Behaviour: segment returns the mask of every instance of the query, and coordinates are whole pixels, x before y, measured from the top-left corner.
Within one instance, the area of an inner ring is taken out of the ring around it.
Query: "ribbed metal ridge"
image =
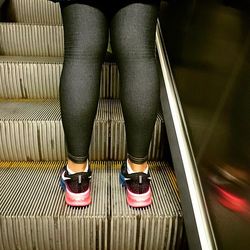
[[[66,160],[66,155],[65,140],[61,121],[59,99],[35,100],[26,99],[16,100],[10,99],[8,100],[0,100],[0,160],[7,161],[19,161],[34,160],[38,161],[45,160]],[[118,100],[110,100],[100,99],[94,124],[89,154],[91,160],[126,160],[126,141],[125,126],[120,101]],[[149,151],[149,160],[158,159],[164,156],[164,145],[162,135],[162,131],[163,125],[162,116],[158,115]]]
[[[120,163],[114,162],[111,169],[111,198],[111,232],[110,249],[117,249],[121,250],[134,249],[178,249],[180,246],[180,239],[182,238],[183,228],[182,214],[180,204],[179,197],[177,191],[176,180],[173,171],[169,166],[162,162],[150,162],[149,167],[152,178],[151,186],[153,195],[153,204],[147,208],[137,209],[129,207],[126,203],[125,189],[121,189],[117,176],[120,169]]]
[[[60,78],[62,69],[63,58],[44,58],[34,57],[30,58],[20,57],[0,57],[0,98],[58,98]],[[102,67],[102,70],[100,78],[100,98],[119,98],[119,77],[116,64],[104,63]]]
[[[119,71],[117,65],[115,63],[111,63],[110,66],[110,90],[111,96],[108,98],[119,98],[120,86],[119,81],[120,83]]]
[[[63,50],[64,46],[63,26],[59,25],[40,25],[28,24],[6,23],[1,22],[0,25],[0,45],[1,43],[0,52],[1,55],[18,56],[40,56],[49,57],[47,56],[56,57],[62,57],[64,52]]]
[[[66,152],[63,129],[61,122],[59,100],[37,100],[33,101],[29,100],[4,100],[0,101],[0,160],[7,161],[22,161],[33,160],[37,161],[46,160],[66,160]],[[100,100],[98,106],[96,117],[94,124],[92,142],[89,153],[92,160],[108,160],[108,139],[109,133],[108,124],[110,113],[107,112],[109,103],[104,100]]]
[[[112,100],[111,121],[111,130],[110,153],[110,159],[115,160],[122,160],[126,159],[126,155],[127,151],[126,146],[126,135],[124,118],[123,116],[121,102],[118,100]],[[155,126],[150,145],[148,155],[148,159],[153,160],[160,160],[164,158],[164,154],[166,151],[164,140],[163,132],[164,128],[163,117],[161,113],[159,113],[156,119]]]
[[[91,187],[92,204],[86,208],[73,208],[65,205],[64,197],[64,193],[59,186],[59,170],[64,164],[64,162],[10,162],[8,168],[4,162],[0,164],[1,189],[1,199],[0,222],[1,226],[0,233],[2,249],[10,250],[14,249],[27,250],[40,249],[44,250],[51,249],[55,250],[62,249],[66,250],[71,249],[107,249],[108,243],[108,220],[110,212],[109,199],[110,201],[110,193],[108,180],[109,178],[107,163],[101,162],[92,162],[91,167],[93,171]]]
[[[62,24],[62,22],[59,4],[55,4],[47,0],[10,0],[8,14],[10,21],[15,22],[23,23],[46,24],[57,25]]]
[[[59,170],[65,162],[0,162],[1,194],[0,219],[0,236],[3,249],[19,249],[23,250],[44,249],[58,250],[63,249],[108,249],[112,250],[143,249],[179,249],[183,228],[182,213],[174,173],[164,162],[149,162],[152,179],[153,203],[150,207],[139,209],[130,208],[126,203],[125,190],[119,185],[118,174],[121,162],[90,162],[93,173],[91,185],[92,203],[88,208],[72,208],[65,205],[64,194],[59,187]]]

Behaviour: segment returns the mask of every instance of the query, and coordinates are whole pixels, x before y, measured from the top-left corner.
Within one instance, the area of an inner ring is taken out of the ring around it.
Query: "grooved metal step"
[[[62,57],[64,52],[64,48],[63,25],[39,25],[29,24],[7,23],[0,23],[0,55],[15,56],[25,56]]]
[[[43,24],[58,25],[62,24],[61,14],[59,4],[56,4],[47,0],[9,0],[8,13],[8,20],[12,22],[29,23],[39,24]]]
[[[50,160],[66,160],[66,152],[63,129],[61,122],[59,100],[22,100],[0,100],[0,160],[7,161],[24,161],[31,160],[35,161]],[[117,100],[103,100],[99,101],[96,117],[94,124],[89,154],[91,160],[106,160],[111,159],[122,160],[126,159],[125,129],[121,111],[121,103]],[[161,135],[161,128],[163,128],[163,118],[159,115],[157,119],[149,153],[149,159],[158,159],[164,156],[164,144]]]
[[[151,184],[153,196],[153,205],[145,209],[132,209],[126,204],[125,197],[125,190],[120,188],[119,181],[117,177],[120,170],[120,163],[114,162],[111,169],[111,215],[111,244],[110,249],[117,249],[121,250],[134,249],[178,249],[183,230],[182,219],[182,215],[175,176],[171,168],[163,162],[151,162],[149,165],[150,172],[153,180]]]
[[[120,163],[116,162],[90,162],[93,170],[93,176],[91,185],[92,191],[92,204],[85,208],[72,208],[65,205],[64,194],[59,187],[59,169],[63,166],[64,162],[0,162],[1,191],[2,195],[0,219],[1,229],[0,227],[1,246],[5,249],[23,249],[27,250],[40,249],[64,250],[73,249],[110,249],[114,250],[141,249],[178,249],[181,241],[183,221],[174,173],[165,163],[157,162],[149,162],[152,178],[153,203],[149,208],[134,209],[127,206],[125,199],[125,190],[119,186],[118,175]]]
[[[66,156],[66,152],[63,129],[61,122],[59,100],[40,100],[33,101],[27,100],[20,101],[12,100],[0,102],[0,159],[6,161],[12,160],[15,161],[23,161],[32,160],[36,161],[45,160],[65,160]],[[108,101],[100,100],[99,103],[93,130],[92,142],[90,148],[90,159],[101,160],[105,160],[109,158],[108,151],[108,138],[110,114],[108,111],[110,104]]]
[[[58,98],[60,78],[63,64],[63,57],[57,57],[56,58],[50,57],[14,57],[0,56],[0,98],[29,98],[34,99],[39,98],[43,99]],[[104,63],[102,67],[102,72],[100,78],[100,98],[119,98],[119,75],[118,68],[115,63]]]
[[[63,166],[63,162],[11,162],[8,167],[1,165],[0,170],[1,182],[2,186],[1,191],[2,196],[1,203],[1,214],[0,218],[1,226],[1,233],[3,249],[13,250],[16,249],[28,250],[39,249],[99,249],[107,249],[108,239],[108,220],[110,213],[110,204],[109,206],[110,195],[108,178],[109,178],[107,163],[93,163],[93,179],[91,187],[92,197],[92,204],[87,208],[71,208],[65,205],[64,194],[59,185],[59,168]]]

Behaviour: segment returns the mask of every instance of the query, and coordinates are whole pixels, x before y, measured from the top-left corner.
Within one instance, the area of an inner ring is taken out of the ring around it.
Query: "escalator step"
[[[1,127],[0,134],[0,159],[6,161],[12,160],[15,161],[27,161],[32,160],[36,161],[43,160],[65,160],[66,152],[63,129],[61,122],[59,100],[37,100],[33,101],[29,100],[15,101],[17,100],[1,101],[0,104],[0,123]],[[108,153],[108,135],[110,115],[109,109],[110,105],[108,101],[100,100],[99,103],[93,130],[92,142],[90,148],[90,159],[103,160],[107,160],[109,156]]]
[[[19,100],[11,100],[0,100],[0,160],[7,161],[20,161],[65,160],[66,156],[66,152],[63,129],[61,122],[59,101],[55,99],[41,100],[27,100],[23,99]],[[91,160],[122,160],[126,159],[126,145],[125,128],[120,101],[116,100],[108,100],[100,99],[93,128],[92,139],[89,152]],[[157,118],[149,152],[149,160],[163,159],[165,147],[162,130],[164,130],[163,119],[160,113]]]
[[[59,168],[63,166],[63,162],[11,162],[9,167],[0,168],[0,175],[3,180],[2,184],[4,188],[1,188],[2,195],[1,204],[1,232],[4,249],[56,249],[107,249],[107,241],[108,219],[110,212],[110,208],[109,204],[110,196],[109,185],[108,180],[109,176],[106,162],[93,164],[93,181],[91,186],[92,190],[92,204],[87,208],[72,208],[65,205],[64,194],[59,185]]]
[[[74,208],[66,206],[64,200],[64,194],[59,187],[59,170],[65,162],[0,162],[1,191],[2,195],[0,220],[1,226],[0,236],[3,249],[87,249],[177,249],[181,239],[183,222],[179,198],[176,185],[176,180],[172,169],[162,162],[150,162],[151,173],[152,177],[153,204],[149,208],[134,209],[127,206],[125,199],[125,191],[119,186],[118,175],[121,162],[90,162],[93,170],[93,177],[91,186],[92,198],[92,204],[85,208]]]
[[[142,209],[133,209],[127,206],[124,196],[124,190],[120,189],[119,181],[117,177],[120,167],[120,163],[114,162],[111,169],[111,209],[112,213],[111,222],[111,245],[110,249],[121,249],[125,250],[130,249],[176,249],[182,233],[181,207],[180,206],[175,176],[171,168],[164,163],[158,162],[151,162],[149,166],[153,180],[151,184],[153,196],[153,202],[150,207]]]
[[[5,23],[1,22],[0,25],[0,45],[1,43],[0,52],[1,55],[10,56],[30,56],[53,57],[62,57],[63,55],[64,40],[63,35],[63,25],[41,25],[27,24],[9,23]]]
[[[0,56],[16,56],[39,57],[63,57],[64,53],[64,44],[63,25],[52,25],[30,24],[14,23],[4,22],[0,22],[0,45],[1,43],[0,52]],[[110,41],[107,48],[107,52],[111,53]]]
[[[12,22],[42,24],[58,25],[62,24],[62,22],[59,4],[55,4],[47,0],[9,0],[8,15],[8,20]]]
[[[60,77],[62,68],[63,58],[59,57],[54,58],[52,57],[6,57],[0,57],[0,98],[33,98],[31,99],[39,98],[43,99],[48,98],[58,98]],[[100,98],[119,98],[119,74],[118,69],[115,63],[104,63],[102,67],[102,71],[100,79]]]

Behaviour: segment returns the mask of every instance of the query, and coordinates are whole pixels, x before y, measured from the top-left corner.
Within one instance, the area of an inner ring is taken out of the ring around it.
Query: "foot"
[[[90,185],[91,173],[90,166],[87,172],[81,172],[73,174],[69,174],[65,165],[61,171],[61,175],[60,184],[62,188],[65,192],[65,200],[68,205],[73,206],[86,206],[90,204],[91,202],[90,189]]]
[[[142,172],[138,172],[130,174],[128,174],[127,170],[127,166],[126,162],[122,164],[120,175],[120,182],[122,186],[125,186],[126,190],[126,197],[128,205],[129,205],[136,208],[141,207],[145,207],[151,204],[152,202],[152,194],[150,186],[150,182],[151,178],[150,175]]]

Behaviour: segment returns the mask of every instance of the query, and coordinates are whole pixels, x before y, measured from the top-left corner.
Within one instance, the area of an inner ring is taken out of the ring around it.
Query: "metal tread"
[[[0,56],[0,98],[51,98],[59,98],[59,90],[60,78],[63,65],[63,57],[27,57],[21,56],[17,57],[11,56]],[[100,79],[100,98],[119,98],[119,73],[118,68],[115,63],[103,63]]]
[[[9,160],[20,161],[33,160],[37,161],[46,160],[66,160],[66,150],[63,129],[61,121],[59,100],[55,99],[41,100],[33,100],[27,99],[15,100],[0,100],[0,160],[8,161]],[[107,100],[103,99],[99,101],[96,117],[94,124],[90,149],[90,159],[95,160],[124,160],[126,157],[126,145],[125,124],[122,118],[122,110],[120,101],[116,100]],[[163,159],[165,150],[163,134],[164,128],[162,115],[159,114],[156,120],[155,127],[149,151],[149,160]]]
[[[46,24],[54,25],[58,25],[62,24],[62,20],[61,15],[59,4],[56,4],[47,0],[9,0],[9,5],[8,16],[9,21],[23,23]]]
[[[52,25],[30,24],[22,24],[18,23],[0,22],[0,45],[1,43],[0,53],[1,55],[14,56],[39,56],[50,57],[48,56],[57,57],[62,57],[64,52],[64,48],[63,25]]]
[[[49,63],[47,64],[53,63],[51,64],[57,63],[62,64],[63,62],[63,57],[48,57],[30,56],[14,56],[0,55],[0,63],[29,63],[33,64],[34,63]]]
[[[125,198],[125,190],[119,185],[118,176],[121,162],[90,162],[93,173],[91,188],[93,203],[87,208],[74,208],[66,206],[64,200],[64,194],[59,187],[59,170],[66,162],[0,162],[0,172],[2,196],[1,201],[0,221],[2,225],[0,235],[4,249],[103,249],[176,249],[182,235],[182,214],[175,176],[172,169],[165,162],[149,162],[152,179],[153,203],[149,208],[135,209],[127,206]]]
[[[5,249],[11,250],[12,249],[78,249],[105,249],[107,245],[107,229],[109,210],[109,200],[107,163],[103,162],[93,164],[93,177],[95,181],[92,182],[92,198],[93,204],[86,209],[71,208],[65,205],[63,192],[59,186],[59,170],[64,164],[64,162],[11,162],[8,167],[5,166],[0,168],[0,176],[4,179],[2,190],[4,190],[1,202],[1,229],[2,243]]]
[[[64,57],[64,36],[63,25],[56,25],[34,24],[15,23],[9,22],[0,22],[0,55],[7,56],[12,56],[45,57]],[[106,51],[111,53],[111,47],[109,43]]]

